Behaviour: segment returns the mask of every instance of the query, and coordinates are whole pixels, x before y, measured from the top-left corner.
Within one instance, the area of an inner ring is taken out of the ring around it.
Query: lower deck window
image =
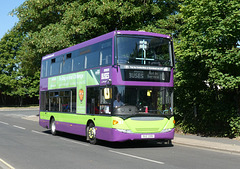
[[[43,111],[62,112],[76,112],[76,89],[65,89],[67,90],[62,90],[46,91],[42,91],[41,94],[41,99],[40,110]]]

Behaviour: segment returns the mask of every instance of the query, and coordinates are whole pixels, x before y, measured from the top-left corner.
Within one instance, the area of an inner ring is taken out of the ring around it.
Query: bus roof
[[[172,38],[168,35],[161,34],[149,32],[141,31],[133,31],[117,30],[118,31],[113,31],[111,32],[100,36],[89,40],[67,48],[61,50],[47,55],[42,58],[42,60],[44,60],[57,56],[64,54],[69,53],[75,50],[91,45],[102,41],[105,40],[112,38],[117,34],[122,35],[138,35],[153,36],[167,38]]]

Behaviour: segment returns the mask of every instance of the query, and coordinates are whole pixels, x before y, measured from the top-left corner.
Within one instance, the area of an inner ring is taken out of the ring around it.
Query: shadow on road
[[[136,140],[132,141],[120,142],[109,142],[100,140],[98,144],[98,145],[107,147],[116,149],[137,148],[159,148],[170,147],[174,147],[174,145],[170,143],[171,144],[168,144],[162,141],[149,140],[149,141],[144,140],[142,141],[134,141]]]
[[[171,143],[168,143],[162,140],[157,140],[159,141],[153,140],[146,140],[134,141],[116,142],[110,142],[101,140],[97,140],[97,145],[109,148],[118,149],[135,148],[170,148],[175,146]],[[86,141],[86,137],[73,134],[66,133],[62,132],[59,132],[58,131],[57,136],[64,138],[70,139],[74,141],[80,141],[78,142],[88,143],[88,141]],[[46,134],[52,135],[51,134],[50,130],[45,131],[42,131]],[[93,144],[92,146],[94,146]]]

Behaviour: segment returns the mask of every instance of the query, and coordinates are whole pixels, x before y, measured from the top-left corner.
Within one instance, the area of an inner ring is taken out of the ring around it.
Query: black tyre
[[[56,135],[57,134],[56,127],[55,119],[53,118],[52,118],[50,123],[50,127],[51,133],[52,135]]]
[[[87,128],[87,138],[91,145],[92,144],[96,144],[97,142],[96,136],[96,132],[95,125],[92,123],[91,122]]]

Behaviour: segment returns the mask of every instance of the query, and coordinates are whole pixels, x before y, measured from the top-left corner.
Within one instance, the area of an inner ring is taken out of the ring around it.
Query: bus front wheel
[[[53,118],[52,118],[50,123],[50,127],[51,133],[52,135],[56,135],[57,134],[56,127],[55,119]]]
[[[95,125],[92,123],[90,123],[87,128],[87,138],[91,145],[92,144],[96,144],[97,141],[96,136],[96,132]]]

